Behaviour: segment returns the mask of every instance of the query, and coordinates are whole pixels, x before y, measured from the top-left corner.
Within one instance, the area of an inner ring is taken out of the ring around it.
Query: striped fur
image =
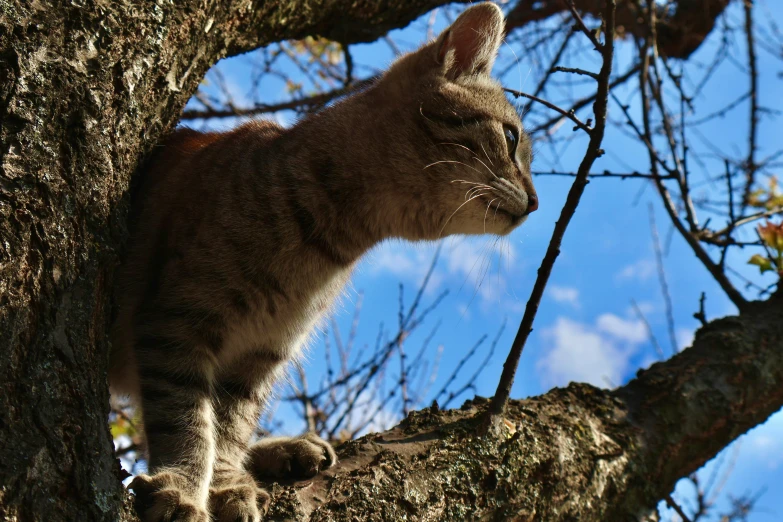
[[[120,312],[114,329],[111,380],[114,392],[130,394],[142,407],[151,474],[134,480],[138,511],[144,522],[176,520],[226,520],[259,520],[270,498],[249,475],[311,474],[336,461],[330,446],[311,434],[303,438],[270,440],[248,449],[250,437],[271,386],[336,299],[361,255],[384,239],[433,240],[449,234],[508,234],[538,206],[530,176],[530,144],[516,112],[489,73],[501,39],[504,20],[494,4],[480,4],[469,9],[435,41],[398,60],[376,84],[286,129],[265,121],[251,122],[227,133],[175,132],[155,153],[146,169],[134,210],[131,248],[117,292]]]

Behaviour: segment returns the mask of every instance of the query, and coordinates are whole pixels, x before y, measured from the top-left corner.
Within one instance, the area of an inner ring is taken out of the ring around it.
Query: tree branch
[[[293,519],[314,521],[361,520],[450,520],[479,519],[564,521],[569,520],[635,520],[671,492],[676,481],[697,469],[743,432],[763,422],[783,404],[783,305],[780,299],[754,303],[740,315],[713,321],[697,332],[693,346],[667,361],[654,365],[625,386],[610,392],[579,383],[522,401],[510,401],[497,436],[477,436],[475,423],[488,406],[486,398],[467,402],[460,410],[440,411],[434,408],[412,413],[397,428],[344,444],[339,450],[341,460],[336,467],[308,482],[274,486],[271,520]]]
[[[588,181],[589,172],[595,160],[603,154],[601,146],[605,131],[610,78],[614,51],[615,7],[615,0],[607,0],[603,28],[606,36],[605,43],[597,45],[596,50],[602,54],[602,66],[598,76],[598,85],[594,104],[595,128],[589,131],[590,139],[588,146],[557,222],[544,257],[538,270],[538,274],[519,327],[508,356],[504,364],[503,371],[489,410],[491,417],[502,414],[509,396],[521,355],[529,335],[542,297],[554,264],[560,252],[560,246],[568,226],[575,212]],[[484,427],[492,425],[490,418]]]
[[[714,28],[717,19],[728,5],[730,0],[677,0],[675,9],[671,9],[669,3],[657,6],[659,52],[664,56],[672,58],[687,59],[703,42]],[[576,0],[569,2],[561,0],[545,0],[534,2],[520,0],[508,14],[506,28],[507,32],[525,27],[529,24],[569,11],[571,2],[580,13],[599,19],[602,11],[603,0]],[[647,25],[636,22],[640,16],[633,0],[620,0],[618,4],[616,14],[618,36],[622,37],[626,34],[641,38],[649,37]]]
[[[190,2],[94,1],[68,2],[12,0],[0,8],[0,214],[0,441],[0,518],[27,520],[122,520],[127,506],[106,420],[109,412],[106,374],[113,274],[124,248],[130,181],[141,160],[177,121],[182,109],[208,70],[218,59],[282,40],[320,34],[347,45],[375,39],[393,28],[401,27],[446,0],[407,0],[377,2],[345,0],[283,0],[272,2],[236,0]]]

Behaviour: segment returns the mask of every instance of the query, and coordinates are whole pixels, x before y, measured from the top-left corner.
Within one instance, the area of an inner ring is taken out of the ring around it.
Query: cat
[[[114,393],[129,394],[141,408],[150,470],[131,481],[137,512],[144,522],[259,521],[268,507],[270,496],[255,479],[309,477],[335,464],[336,455],[328,443],[311,433],[299,437],[265,439],[249,448],[251,436],[270,388],[341,292],[359,258],[373,246],[389,238],[432,241],[451,234],[508,234],[539,206],[530,173],[531,148],[518,114],[490,73],[502,38],[505,23],[500,8],[485,2],[469,8],[434,41],[397,60],[375,84],[308,117],[287,130],[269,121],[251,122],[225,133],[202,133],[185,129],[176,131],[153,156],[145,170],[132,221],[129,254],[121,270],[117,293],[118,317],[113,332],[110,380]]]

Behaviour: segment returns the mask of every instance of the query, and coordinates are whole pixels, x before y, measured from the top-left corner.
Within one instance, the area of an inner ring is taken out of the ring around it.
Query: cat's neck
[[[306,208],[299,213],[308,212],[313,215],[319,232],[353,262],[379,242],[389,238],[425,239],[430,225],[426,209],[426,193],[400,176],[401,165],[396,165],[394,137],[383,133],[389,128],[378,124],[378,118],[394,117],[393,108],[387,107],[370,93],[364,93],[343,102],[299,123],[282,135],[279,144],[279,154],[285,157],[285,166],[282,171],[299,203]]]

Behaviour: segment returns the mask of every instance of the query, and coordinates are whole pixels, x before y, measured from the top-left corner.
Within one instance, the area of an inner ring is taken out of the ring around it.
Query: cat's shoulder
[[[220,139],[223,133],[215,132],[203,132],[188,128],[183,127],[177,129],[162,141],[161,145],[169,149],[176,150],[183,153],[192,153],[197,151]]]
[[[261,141],[274,139],[281,135],[285,129],[273,121],[265,120],[251,120],[227,132],[219,132],[213,131],[205,132],[185,127],[178,128],[162,141],[160,146],[166,148],[170,152],[177,152],[183,154],[193,154],[222,139],[229,137],[236,139],[242,137],[252,137]]]

